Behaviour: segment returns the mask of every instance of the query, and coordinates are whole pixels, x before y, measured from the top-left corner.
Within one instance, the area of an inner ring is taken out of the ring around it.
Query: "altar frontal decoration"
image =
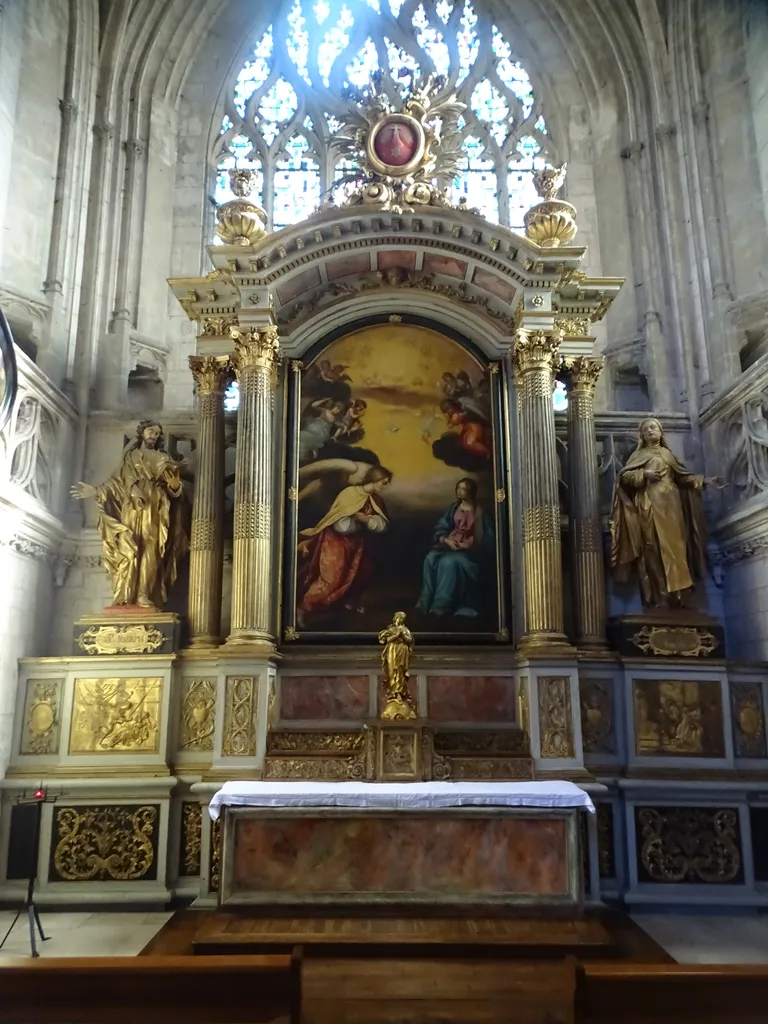
[[[345,181],[356,184],[344,205],[370,205],[395,212],[410,211],[423,206],[452,206],[444,191],[456,176],[462,154],[459,121],[465,106],[446,88],[444,78],[432,76],[406,100],[400,110],[393,109],[387,94],[381,91],[381,75],[372,78],[366,103],[360,108],[350,108],[337,139],[341,153],[357,169]]]

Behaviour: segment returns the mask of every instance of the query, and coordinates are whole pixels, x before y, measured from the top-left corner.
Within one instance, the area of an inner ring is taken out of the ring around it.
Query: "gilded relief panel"
[[[156,880],[158,875],[157,858],[160,809],[159,805],[98,805],[94,806],[56,806],[54,810],[50,854],[49,876],[51,881],[78,882],[93,881],[116,882]]]
[[[213,748],[213,740],[215,724],[216,684],[212,679],[186,679],[183,684],[180,714],[179,750],[185,752],[211,752]]]
[[[152,754],[158,753],[159,743],[162,678],[102,678],[98,679],[75,679],[74,684],[73,704],[69,743],[69,754],[119,753]]]
[[[725,757],[725,748],[720,681],[688,681],[633,679],[635,745],[636,753],[643,756],[721,758]]]
[[[20,748],[20,753],[24,755],[49,755],[58,753],[60,737],[61,703],[61,691],[64,680],[36,679],[28,679],[26,685],[25,706]]]
[[[616,747],[614,725],[613,684],[608,680],[599,680],[579,679],[579,686],[583,748],[585,754],[616,754]]]
[[[759,684],[747,683],[733,683],[730,688],[734,747],[736,757],[745,758],[766,758],[766,738],[762,688]]]

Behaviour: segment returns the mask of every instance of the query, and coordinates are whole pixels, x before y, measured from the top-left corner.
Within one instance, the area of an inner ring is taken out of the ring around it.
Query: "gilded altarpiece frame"
[[[421,316],[399,314],[377,315],[349,323],[318,340],[301,359],[290,362],[287,374],[287,441],[282,602],[283,640],[290,643],[370,643],[391,611],[402,610],[420,642],[469,644],[509,642],[511,591],[509,466],[511,462],[504,374],[459,332]]]

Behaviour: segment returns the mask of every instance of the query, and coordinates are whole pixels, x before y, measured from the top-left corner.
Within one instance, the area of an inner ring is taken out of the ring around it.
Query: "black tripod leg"
[[[21,907],[17,912],[10,926],[3,939],[0,943],[0,950],[4,946],[19,918],[24,907]]]
[[[33,910],[35,920],[40,937],[42,941],[47,941],[49,937],[45,936],[43,930],[38,910],[36,904],[37,903],[32,902],[31,906]]]
[[[39,957],[39,953],[37,949],[35,930],[35,911],[34,904],[30,903],[27,908],[28,913],[29,929],[30,934],[31,954],[33,958]]]

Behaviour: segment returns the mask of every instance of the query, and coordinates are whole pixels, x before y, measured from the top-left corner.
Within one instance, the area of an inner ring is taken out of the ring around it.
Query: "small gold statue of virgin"
[[[413,635],[405,624],[405,612],[396,612],[390,625],[378,634],[378,642],[384,645],[381,658],[385,681],[385,690],[386,704],[380,718],[388,720],[417,718],[413,700],[408,687],[410,658],[414,644]]]

